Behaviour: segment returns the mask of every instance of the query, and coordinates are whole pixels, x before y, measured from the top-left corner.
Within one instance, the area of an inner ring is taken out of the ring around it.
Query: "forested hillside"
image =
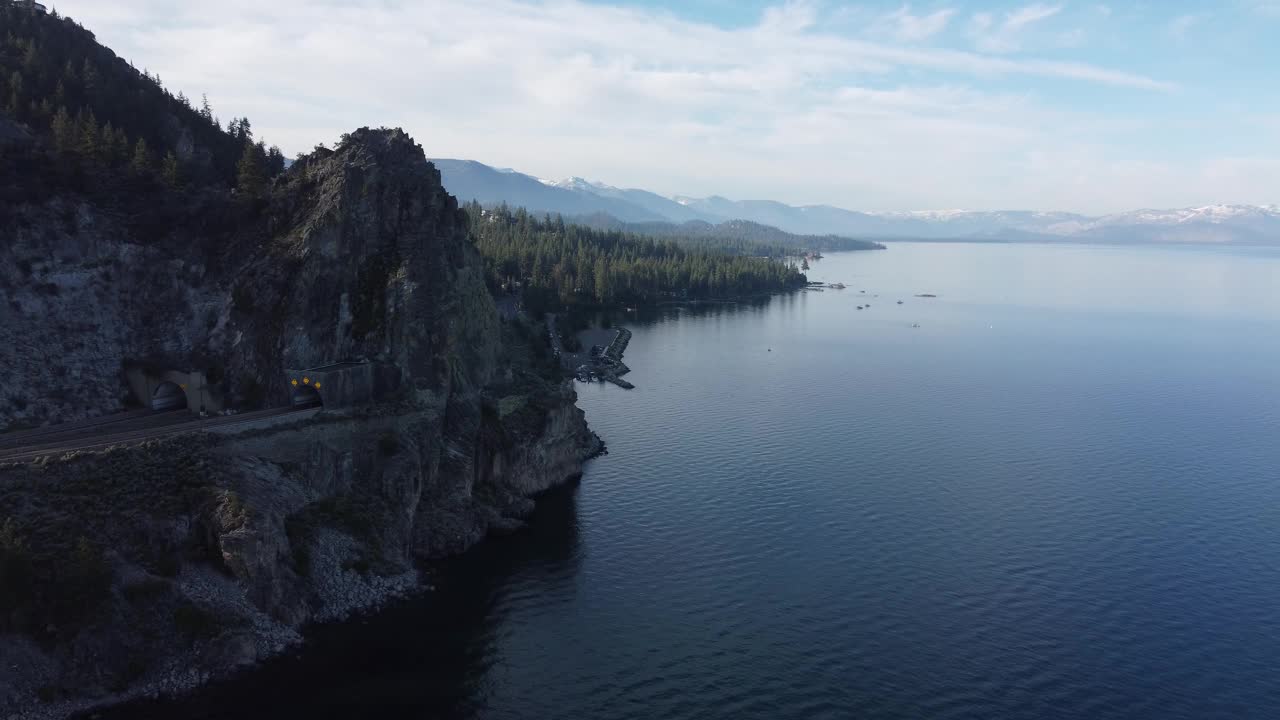
[[[883,245],[870,241],[834,235],[801,235],[787,232],[772,226],[745,220],[731,220],[715,224],[703,221],[691,221],[679,224],[664,222],[647,222],[625,223],[603,213],[573,220],[596,229],[616,230],[669,239],[682,245],[713,251],[780,258],[814,252],[827,252],[884,249]]]
[[[604,306],[648,302],[674,297],[719,298],[778,291],[803,286],[806,280],[803,274],[785,263],[765,258],[736,255],[685,246],[673,241],[620,231],[594,229],[565,222],[563,218],[533,215],[521,209],[485,209],[475,202],[467,206],[474,238],[484,258],[491,283],[496,286],[523,284],[525,306],[534,311],[583,306]]]
[[[97,182],[106,179],[127,183],[133,193],[158,184],[171,188],[236,187],[241,193],[260,194],[270,178],[284,170],[285,160],[280,150],[255,139],[249,119],[233,118],[223,127],[206,98],[195,104],[181,92],[176,95],[165,89],[159,76],[138,70],[95,40],[93,34],[65,16],[35,12],[23,6],[0,3],[0,112],[35,136],[39,143],[0,142],[8,161],[0,169],[0,193],[38,192],[41,173],[54,172],[78,189],[118,190],[120,186]]]

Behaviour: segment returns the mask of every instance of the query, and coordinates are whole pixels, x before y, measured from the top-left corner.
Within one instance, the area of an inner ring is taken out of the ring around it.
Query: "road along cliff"
[[[18,428],[120,412],[137,398],[139,377],[198,377],[212,407],[249,410],[289,406],[304,388],[321,410],[254,424],[0,464],[0,716],[52,716],[141,694],[177,691],[283,650],[307,622],[335,619],[418,586],[414,560],[458,553],[488,535],[518,528],[535,495],[580,474],[582,462],[599,448],[537,327],[501,319],[485,286],[480,258],[469,239],[466,219],[417,144],[402,131],[361,129],[293,164],[264,199],[202,198],[169,227],[139,234],[137,221],[70,189],[0,214],[0,277],[9,299],[0,311],[1,425]],[[319,368],[357,368],[360,380],[339,392],[294,369]]]

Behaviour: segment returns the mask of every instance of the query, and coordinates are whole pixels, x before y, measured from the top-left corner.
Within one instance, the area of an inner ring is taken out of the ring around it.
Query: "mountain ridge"
[[[1012,210],[974,211],[961,209],[867,212],[820,204],[797,206],[771,200],[733,200],[717,194],[701,198],[683,195],[667,197],[645,189],[623,188],[577,176],[556,180],[544,180],[512,170],[501,170],[473,161],[443,159],[432,160],[441,171],[446,186],[462,200],[477,200],[483,204],[508,203],[536,212],[558,213],[570,217],[608,215],[625,224],[664,222],[679,224],[700,221],[715,225],[734,220],[748,221],[797,235],[879,239],[986,240],[1057,242],[1280,245],[1280,204],[1258,205],[1221,203],[1170,209],[1142,209],[1099,215],[1057,211]]]

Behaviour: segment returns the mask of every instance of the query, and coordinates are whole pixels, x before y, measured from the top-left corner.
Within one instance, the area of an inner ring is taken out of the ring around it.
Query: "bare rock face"
[[[194,349],[201,344],[224,302],[198,253],[179,253],[165,244],[134,242],[118,216],[101,212],[73,194],[53,196],[42,205],[16,208],[17,217],[0,225],[0,288],[5,292],[0,307],[0,362],[7,370],[0,374],[0,428],[73,420],[123,410],[129,396],[123,380],[123,363],[130,359],[152,358],[177,365],[190,364]]]
[[[302,159],[278,182],[266,208],[226,198],[193,197],[178,223],[153,237],[140,237],[135,223],[69,192],[0,217],[0,286],[6,301],[0,305],[0,363],[16,371],[0,374],[0,428],[65,421],[120,411],[131,401],[122,370],[129,363],[207,374],[230,408],[285,404],[288,399],[284,369],[313,367],[344,359],[376,360],[386,372],[381,390],[404,389],[402,398],[422,407],[440,407],[457,381],[474,390],[492,381],[501,342],[497,316],[483,281],[482,265],[469,239],[465,217],[416,143],[400,130],[359,130],[345,137],[339,148]]]
[[[361,130],[347,137],[335,152],[320,151],[294,165],[277,193],[272,222],[288,226],[269,247],[259,250],[233,282],[231,313],[210,340],[232,359],[232,375],[262,376],[273,398],[285,396],[284,369],[313,367],[341,359],[362,358],[382,361],[397,371],[388,381],[405,389],[405,397],[419,407],[441,407],[456,381],[477,389],[492,380],[500,341],[497,316],[483,281],[482,264],[468,237],[465,215],[443,188],[438,171],[426,161],[421,148],[402,132]]]
[[[360,130],[296,163],[274,186],[269,202],[207,198],[170,232],[143,239],[131,224],[68,193],[0,218],[0,228],[12,241],[0,247],[0,281],[9,299],[0,309],[0,425],[76,419],[120,410],[128,400],[121,367],[130,362],[204,368],[231,405],[285,405],[290,393],[285,370],[358,359],[377,366],[372,402],[290,423],[225,435],[178,439],[0,469],[0,568],[19,573],[24,592],[0,598],[0,657],[25,657],[24,669],[0,672],[0,716],[41,703],[54,714],[143,693],[177,691],[282,650],[306,622],[335,619],[414,588],[416,559],[460,552],[489,534],[518,528],[535,495],[579,474],[583,460],[597,449],[571,387],[540,360],[539,332],[501,321],[484,284],[481,260],[468,237],[466,219],[417,144],[400,130]]]

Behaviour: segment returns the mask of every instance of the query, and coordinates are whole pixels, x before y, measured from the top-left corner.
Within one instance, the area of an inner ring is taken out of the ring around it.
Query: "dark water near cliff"
[[[447,718],[1273,718],[1280,713],[1280,253],[1167,249],[905,244],[885,252],[828,257],[810,277],[849,283],[848,290],[804,293],[751,307],[678,310],[638,323],[627,357],[637,391],[580,385],[581,403],[612,452],[591,464],[581,485],[546,499],[529,533],[486,545],[442,573],[437,592],[359,624],[322,629],[304,654],[177,704],[136,710],[140,716],[206,718],[350,717]]]

